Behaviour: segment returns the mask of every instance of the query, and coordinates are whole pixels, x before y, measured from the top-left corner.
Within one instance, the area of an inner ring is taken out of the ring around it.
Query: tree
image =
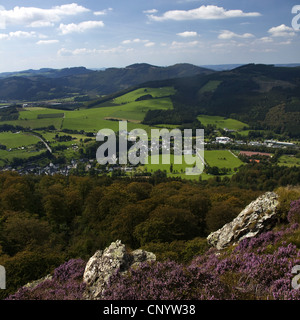
[[[135,227],[147,219],[149,214],[147,207],[141,204],[129,204],[122,209],[121,210],[121,214],[117,215],[111,224],[111,233],[114,238],[122,239],[122,242],[128,245],[133,248],[139,248],[139,243],[136,238],[134,234]]]
[[[32,249],[43,246],[43,244],[47,243],[49,239],[51,233],[51,229],[47,221],[43,221],[39,220],[37,216],[31,216],[30,214],[26,213],[9,212],[9,214],[5,220],[1,237],[4,244],[3,249],[6,253],[12,256],[18,252],[27,249]]]
[[[141,245],[145,244],[152,241],[157,242],[170,242],[176,240],[186,240],[191,239],[197,235],[199,231],[197,227],[197,220],[194,215],[192,215],[190,211],[184,209],[174,208],[170,206],[165,205],[161,205],[151,212],[150,216],[147,220],[140,224],[135,228],[134,235],[139,241]]]
[[[217,230],[227,223],[231,221],[239,214],[243,207],[239,204],[241,203],[237,198],[233,197],[215,204],[212,207],[208,212],[206,216],[206,220],[208,231],[208,232],[212,232]]]
[[[64,223],[68,222],[67,205],[66,207],[65,196],[63,186],[59,184],[56,184],[49,187],[47,195],[43,196],[43,201],[44,209],[48,218],[50,222],[57,226]]]

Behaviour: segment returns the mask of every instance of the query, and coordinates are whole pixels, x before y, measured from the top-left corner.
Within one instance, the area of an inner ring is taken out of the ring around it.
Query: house
[[[216,142],[219,143],[226,144],[231,142],[231,139],[228,137],[216,137]]]

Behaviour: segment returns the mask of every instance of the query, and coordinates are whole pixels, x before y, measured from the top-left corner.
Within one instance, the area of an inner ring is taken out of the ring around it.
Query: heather
[[[85,266],[85,262],[80,259],[71,259],[54,270],[53,276],[43,281],[32,288],[28,287],[23,287],[14,294],[8,297],[8,300],[81,300],[86,285],[82,281],[82,277],[84,270]]]
[[[119,272],[112,278],[104,295],[106,299],[230,299],[241,299],[300,300],[300,290],[292,289],[291,284],[293,276],[291,272],[293,266],[300,264],[300,251],[296,244],[293,244],[293,239],[297,238],[300,233],[299,224],[293,222],[300,217],[299,205],[300,200],[291,202],[290,209],[288,213],[289,224],[278,227],[271,231],[265,232],[256,237],[244,239],[237,245],[221,251],[211,248],[203,254],[196,257],[187,266],[170,261],[148,265],[144,265],[123,277]]]
[[[293,276],[291,272],[293,266],[300,264],[300,251],[294,244],[283,243],[271,253],[267,253],[283,236],[300,229],[294,225],[288,231],[268,232],[260,235],[259,239],[245,239],[237,247],[220,252],[214,249],[210,249],[203,255],[197,257],[187,266],[170,261],[151,265],[142,265],[139,269],[131,270],[129,274],[123,276],[119,273],[112,277],[108,287],[104,294],[105,299],[193,299],[208,300],[221,299],[282,300],[290,299],[295,300],[300,299],[300,290],[292,289],[291,284]]]

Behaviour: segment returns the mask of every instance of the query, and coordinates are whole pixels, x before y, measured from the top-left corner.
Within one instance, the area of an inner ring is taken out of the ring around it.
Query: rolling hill
[[[201,114],[233,118],[249,124],[254,128],[259,129],[272,129],[279,133],[286,133],[290,136],[300,136],[300,67],[276,67],[272,65],[261,65],[249,64],[237,68],[233,70],[218,72],[212,74],[167,80],[143,84],[143,86],[156,87],[173,86],[176,90],[176,94],[172,96],[172,101],[175,109],[171,111],[176,119],[180,116],[182,122],[191,122]],[[161,115],[156,112],[155,114],[148,114],[145,118],[148,124],[156,124],[156,119],[160,119]],[[167,118],[173,118],[169,113]],[[166,118],[166,113],[162,115]]]
[[[134,64],[123,68],[109,68],[104,70],[96,71],[89,70],[82,67],[78,68],[68,68],[59,70],[51,69],[41,69],[37,71],[32,70],[22,71],[18,73],[8,73],[0,75],[0,100],[27,100],[34,101],[38,100],[59,98],[77,95],[85,95],[98,96],[105,95],[131,87],[147,81],[157,81],[167,79],[197,75],[204,75],[213,73],[214,71],[189,64],[178,64],[166,67],[160,67],[147,64]]]

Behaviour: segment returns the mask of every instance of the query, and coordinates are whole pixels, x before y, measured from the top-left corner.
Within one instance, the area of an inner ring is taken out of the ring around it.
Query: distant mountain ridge
[[[70,96],[75,93],[79,94],[100,95],[105,95],[131,87],[147,81],[156,81],[174,78],[213,73],[214,71],[189,64],[177,64],[172,66],[160,67],[143,63],[141,64],[135,64],[122,68],[109,68],[104,70],[96,71],[90,70],[83,67],[59,69],[51,69],[45,68],[38,70],[29,70],[18,72],[0,74],[0,100],[36,100],[65,97]]]
[[[222,71],[231,70],[239,67],[246,64],[218,64],[216,65],[199,65],[202,67],[210,69],[216,71]],[[289,63],[285,64],[274,64],[275,67],[299,67],[300,65],[300,63]]]
[[[58,78],[62,77],[88,73],[93,72],[95,72],[84,67],[74,67],[72,68],[55,69],[49,68],[42,68],[38,70],[28,69],[28,70],[12,72],[8,72],[0,73],[0,79],[2,78],[15,77],[23,77],[42,76],[52,78]]]

